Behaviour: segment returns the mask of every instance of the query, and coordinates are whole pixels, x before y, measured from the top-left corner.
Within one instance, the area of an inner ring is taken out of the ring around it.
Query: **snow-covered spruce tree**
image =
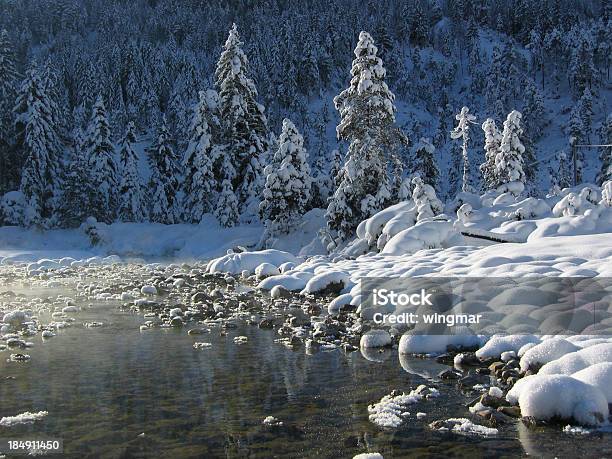
[[[573,107],[570,113],[566,132],[569,136],[569,141],[570,145],[575,144],[581,144],[586,142],[587,135],[583,117],[582,98]],[[575,152],[576,156],[576,167],[575,178],[578,184],[582,183],[585,157],[584,156],[584,150],[580,148],[576,148]]]
[[[570,159],[569,159],[565,151],[559,151],[556,156],[556,163],[549,170],[551,186],[552,190],[559,191],[572,185],[573,176]]]
[[[263,183],[260,159],[269,149],[267,120],[262,106],[257,101],[258,94],[253,80],[249,76],[249,66],[247,58],[242,48],[243,44],[239,37],[235,23],[230,31],[215,71],[215,82],[219,95],[219,107],[225,130],[225,140],[236,174],[232,184],[236,191],[241,213],[249,213],[258,202]]]
[[[485,153],[485,161],[479,168],[482,175],[483,188],[486,190],[495,189],[499,184],[496,173],[495,160],[500,148],[502,136],[498,130],[495,121],[489,117],[482,125],[482,129],[484,132],[485,143],[484,147]]]
[[[419,175],[423,182],[435,188],[437,186],[438,180],[439,172],[434,155],[435,149],[429,138],[421,138],[415,149],[414,158],[414,163],[413,172]]]
[[[15,116],[17,143],[25,160],[21,178],[20,190],[23,194],[26,202],[23,225],[28,226],[51,226],[53,222],[53,216],[60,190],[59,162],[63,152],[63,147],[57,131],[56,118],[58,109],[56,104],[47,92],[41,72],[35,68],[29,70],[19,92],[15,109]]]
[[[579,101],[580,111],[580,116],[581,118],[585,136],[587,141],[590,141],[590,134],[592,130],[593,114],[593,101],[592,94],[589,88],[585,88],[582,96]]]
[[[328,198],[333,190],[333,179],[330,175],[328,167],[328,159],[320,152],[314,162],[312,172],[311,201],[309,207],[316,208],[322,208],[326,207]]]
[[[12,110],[16,99],[16,92],[17,72],[14,60],[12,47],[6,29],[0,30],[0,166],[0,196],[10,190],[15,189],[18,185],[18,164],[14,157],[12,148],[14,131],[14,123]]]
[[[146,220],[148,207],[145,192],[138,166],[138,156],[134,150],[133,146],[136,141],[135,127],[134,123],[130,121],[127,126],[126,132],[121,142],[120,151],[119,168],[120,180],[118,202],[119,200],[118,219],[123,222],[142,222]]]
[[[199,92],[199,101],[194,111],[189,138],[189,143],[183,159],[183,166],[185,173],[185,179],[183,183],[184,198],[183,209],[185,222],[196,223],[201,221],[203,215],[213,210],[217,192],[221,184],[220,179],[220,163],[225,153],[224,146],[214,143],[219,140],[213,138],[213,132],[218,133],[218,127],[219,123],[217,114],[218,106],[218,96],[214,90]]]
[[[169,129],[175,142],[178,151],[184,151],[188,144],[192,119],[192,105],[197,102],[198,95],[196,91],[197,85],[197,77],[195,67],[190,63],[182,63],[182,69],[179,73],[172,87],[168,103],[168,121]]]
[[[386,72],[381,59],[377,57],[377,49],[371,36],[366,32],[361,32],[354,53],[356,57],[353,61],[351,72],[352,77],[349,87],[333,99],[342,120],[337,127],[337,135],[339,139],[350,143],[345,163],[339,174],[339,185],[328,206],[326,217],[329,228],[337,233],[340,240],[345,240],[350,237],[359,223],[384,207],[388,202],[390,196],[389,157],[395,140],[392,136],[398,132],[394,125],[395,121],[394,95],[387,86],[384,80]]]
[[[263,192],[263,198],[260,204],[260,216],[266,229],[262,239],[263,245],[268,245],[271,239],[281,234],[286,234],[294,228],[305,211],[310,198],[312,180],[308,163],[308,155],[303,145],[303,138],[295,126],[289,119],[284,119],[282,131],[278,141],[279,146],[275,156],[275,161],[282,158],[279,168],[265,167],[266,181]]]
[[[473,183],[470,171],[470,163],[468,153],[468,148],[470,124],[475,124],[476,117],[469,113],[469,108],[464,106],[459,113],[455,117],[458,122],[456,127],[451,132],[451,139],[462,139],[462,153],[463,165],[462,188],[462,192],[473,192],[474,190]]]
[[[331,189],[332,193],[336,189],[340,182],[340,172],[343,165],[342,156],[339,149],[334,149],[331,153],[331,160],[329,172],[329,175],[334,186]]]
[[[427,218],[433,217],[441,213],[443,209],[442,202],[437,197],[433,187],[423,182],[423,180],[418,175],[412,178],[412,184],[414,188],[412,192],[412,198],[417,208],[417,221],[421,221]]]
[[[547,123],[546,113],[543,98],[540,92],[534,83],[528,80],[523,95],[523,108],[522,112],[523,118],[523,123],[525,127],[525,133],[531,142],[535,142],[541,138],[543,132],[543,128]]]
[[[224,179],[221,185],[221,190],[219,194],[216,207],[214,213],[215,216],[220,225],[224,227],[234,227],[238,220],[239,214],[238,201],[232,187],[230,180]]]
[[[179,187],[180,168],[178,159],[172,147],[165,118],[163,116],[156,141],[148,150],[148,157],[151,170],[150,188],[151,196],[151,206],[149,214],[151,221],[167,224],[171,224],[178,223],[180,218],[179,205],[176,198]]]
[[[523,154],[525,149],[519,138],[522,134],[521,121],[521,113],[514,109],[507,117],[505,122],[499,151],[496,156],[495,161],[496,173],[499,183],[498,190],[501,192],[510,192],[518,196],[524,190],[525,176],[523,169]]]
[[[612,180],[612,145],[612,133],[612,114],[608,114],[606,121],[602,125],[599,131],[599,145],[609,145],[600,147],[599,146],[600,152],[601,167],[597,177],[597,183],[601,186],[604,182]]]
[[[119,183],[115,158],[114,147],[110,139],[110,126],[102,96],[98,96],[93,106],[91,119],[89,123],[85,141],[85,147],[90,180],[92,185],[89,199],[90,213],[98,222],[111,223],[115,220],[117,208],[117,190]]]
[[[570,49],[572,53],[568,70],[569,78],[575,93],[579,96],[584,93],[585,88],[592,89],[596,80],[597,70],[594,65],[593,60],[593,43],[590,31],[586,29],[580,29],[577,35],[569,39],[574,41]]]
[[[94,192],[92,183],[89,174],[89,167],[84,149],[81,146],[75,147],[62,172],[63,184],[59,207],[57,212],[59,225],[63,228],[78,228],[89,216],[91,207],[90,203],[90,199]]]

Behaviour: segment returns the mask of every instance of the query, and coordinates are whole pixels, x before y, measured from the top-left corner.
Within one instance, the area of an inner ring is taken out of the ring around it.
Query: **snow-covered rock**
[[[612,362],[612,343],[602,343],[596,345],[590,346],[575,352],[569,353],[561,357],[542,366],[538,373],[540,375],[553,375],[555,374],[570,375],[598,363],[607,362]]]
[[[360,347],[369,348],[385,347],[391,344],[391,337],[389,333],[385,330],[371,330],[364,334],[363,334],[360,340]]]
[[[603,362],[601,363],[597,363],[577,372],[571,375],[573,378],[595,387],[602,391],[606,398],[609,404],[612,404],[612,362]]]
[[[527,349],[523,354],[520,360],[520,367],[522,371],[540,366],[564,356],[566,354],[580,350],[580,348],[574,344],[560,337],[556,337],[544,341],[538,344],[534,342],[528,343],[534,345]]]
[[[351,284],[350,277],[347,273],[341,271],[326,271],[316,275],[309,280],[301,293],[316,293],[324,290],[333,285],[338,285],[340,290],[345,289]]]
[[[256,267],[255,272],[257,279],[263,279],[267,277],[280,274],[280,271],[278,267],[270,263],[262,263]]]
[[[478,346],[482,345],[483,337],[475,335],[463,334],[459,334],[455,335],[451,334],[443,335],[420,335],[407,333],[402,336],[399,343],[399,354],[440,354],[446,352],[448,346],[469,347]]]
[[[546,421],[555,418],[567,420],[574,420],[584,426],[599,425],[607,421],[609,415],[607,399],[600,389],[567,375],[538,374],[522,379],[512,388],[506,398],[511,402],[518,403],[521,409],[522,416]]]
[[[511,351],[518,352],[521,347],[528,343],[540,342],[539,338],[533,335],[498,335],[492,337],[485,345],[476,352],[476,356],[480,358],[495,357],[500,357],[503,352]]]

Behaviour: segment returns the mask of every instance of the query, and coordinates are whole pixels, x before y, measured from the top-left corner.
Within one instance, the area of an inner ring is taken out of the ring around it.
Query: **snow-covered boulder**
[[[561,374],[570,375],[590,366],[598,363],[607,362],[612,362],[612,343],[603,343],[587,347],[576,352],[569,353],[558,359],[544,365],[537,374],[546,375]]]
[[[446,352],[448,346],[467,347],[481,346],[483,338],[477,335],[463,334],[431,335],[420,335],[407,333],[402,336],[399,343],[399,354],[440,354]]]
[[[538,337],[531,335],[498,335],[491,337],[483,347],[476,351],[476,356],[480,358],[497,357],[501,356],[502,353],[509,351],[518,352],[526,343],[538,343],[541,341]]]
[[[360,347],[367,348],[373,348],[389,346],[391,343],[391,337],[389,333],[385,330],[371,330],[361,336],[360,343]]]
[[[612,362],[602,362],[590,366],[573,374],[572,377],[587,384],[599,388],[606,397],[608,403],[612,405]]]
[[[328,314],[335,314],[339,313],[344,306],[350,305],[353,299],[353,295],[351,293],[347,293],[341,295],[337,297],[329,303],[328,308]]]
[[[523,353],[520,362],[520,367],[523,372],[530,368],[536,368],[540,366],[562,357],[566,354],[580,350],[580,348],[574,344],[562,338],[553,338],[544,341],[538,344],[532,342],[527,344],[535,344]]]
[[[327,271],[316,275],[309,280],[301,293],[304,294],[320,292],[334,286],[334,289],[339,291],[347,288],[351,283],[349,275],[343,271]]]
[[[307,283],[314,275],[314,274],[307,272],[298,272],[291,274],[282,274],[266,278],[258,284],[257,288],[264,290],[272,290],[275,286],[280,286],[290,291],[298,291],[303,290]]]
[[[29,318],[25,311],[17,310],[6,313],[3,317],[2,322],[16,328],[20,327],[23,323],[27,321]]]
[[[262,263],[255,268],[255,274],[258,279],[264,279],[264,278],[280,274],[280,271],[278,267],[270,263]]]
[[[567,375],[543,375],[539,374],[525,378],[513,387],[507,396],[508,401],[519,403],[523,417],[532,417],[538,420],[546,421],[555,418],[566,420],[574,420],[582,425],[593,426],[600,425],[608,420],[609,412],[607,399],[600,389]]]

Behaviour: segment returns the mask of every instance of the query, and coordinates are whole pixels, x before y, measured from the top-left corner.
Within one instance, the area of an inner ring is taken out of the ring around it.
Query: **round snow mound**
[[[256,267],[255,272],[257,279],[261,279],[272,276],[280,274],[279,268],[271,263],[262,263]]]
[[[366,348],[370,348],[383,347],[387,346],[391,344],[391,336],[387,331],[383,330],[371,330],[362,336],[360,342],[360,346]]]
[[[518,395],[518,402],[523,416],[545,421],[554,418],[559,418],[565,420],[574,420],[582,425],[595,426],[602,424],[607,421],[609,415],[608,402],[602,391],[595,387],[566,375],[535,375],[526,379],[524,383],[512,390],[517,389],[513,396]]]

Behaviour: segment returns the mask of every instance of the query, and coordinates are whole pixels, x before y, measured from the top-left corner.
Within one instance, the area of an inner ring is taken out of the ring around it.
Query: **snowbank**
[[[229,253],[222,257],[212,260],[208,265],[207,270],[211,273],[217,273],[222,272],[237,275],[245,271],[250,274],[254,274],[257,267],[262,264],[267,263],[275,266],[279,266],[284,263],[289,262],[298,263],[298,259],[293,255],[289,253],[273,249],[265,250],[254,252]]]

